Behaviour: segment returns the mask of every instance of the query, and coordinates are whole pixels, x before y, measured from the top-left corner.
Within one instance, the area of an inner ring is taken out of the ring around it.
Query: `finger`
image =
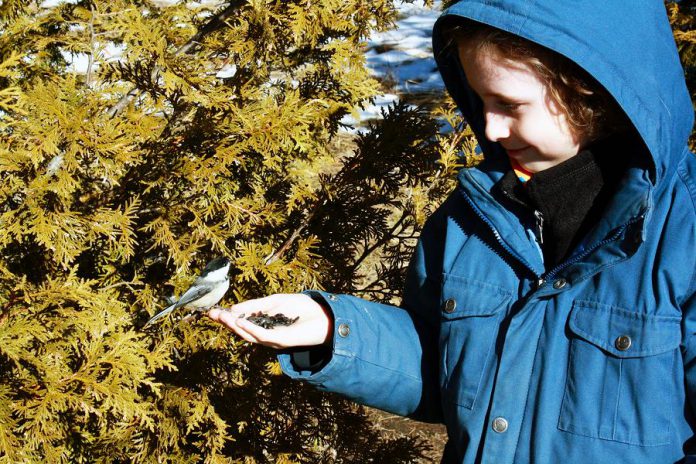
[[[208,317],[215,321],[223,324],[231,328],[231,325],[235,319],[239,317],[239,315],[235,314],[230,311],[216,308],[210,310],[206,313]]]
[[[273,348],[282,348],[287,347],[287,344],[282,342],[283,338],[283,334],[276,330],[272,330],[266,329],[247,320],[239,317],[235,322],[240,331],[244,331],[248,336],[256,340],[257,343]]]
[[[237,319],[234,325],[231,330],[243,339],[248,342],[256,344],[262,343],[253,335],[247,331],[246,331],[244,327],[240,327],[236,322],[239,321],[243,321],[243,319]]]
[[[218,307],[219,308],[213,308],[204,313],[208,316],[213,320],[217,322],[222,322],[222,318],[228,321],[230,317],[235,318],[239,317],[239,315],[226,308],[222,308]]]
[[[259,340],[243,328],[238,325],[237,321],[242,320],[236,315],[232,314],[228,311],[216,309],[209,311],[208,315],[213,320],[220,323],[245,340],[252,343],[259,343]]]

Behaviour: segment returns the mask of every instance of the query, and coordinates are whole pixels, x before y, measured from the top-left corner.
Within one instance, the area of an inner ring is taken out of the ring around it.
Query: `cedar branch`
[[[214,16],[185,44],[176,51],[174,56],[177,56],[188,53],[194,46],[200,43],[208,35],[223,26],[226,20],[234,14],[245,2],[244,0],[236,0],[231,2],[226,8]],[[125,109],[132,99],[142,94],[144,92],[136,87],[128,92],[112,107],[108,111],[109,117],[114,117],[119,114]],[[153,81],[160,69],[157,65],[152,72]]]

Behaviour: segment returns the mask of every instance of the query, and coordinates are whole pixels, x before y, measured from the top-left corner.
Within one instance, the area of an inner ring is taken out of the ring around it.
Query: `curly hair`
[[[615,132],[626,130],[628,121],[625,114],[607,90],[580,66],[564,56],[540,45],[518,36],[490,26],[472,21],[461,21],[447,25],[444,32],[449,41],[448,49],[466,46],[475,47],[480,51],[495,51],[508,60],[525,63],[530,66],[549,91],[549,96],[567,118],[571,131],[577,135],[581,134],[591,141],[596,140]]]

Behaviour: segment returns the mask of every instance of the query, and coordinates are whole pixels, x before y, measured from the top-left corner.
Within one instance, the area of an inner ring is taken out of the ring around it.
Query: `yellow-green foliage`
[[[692,0],[684,0],[678,3],[674,2],[667,3],[667,9],[677,45],[680,53],[681,60],[684,66],[687,85],[691,95],[692,101],[696,101],[696,1]],[[696,137],[693,131],[690,140],[690,147],[692,151],[696,151]]]
[[[274,292],[295,292],[312,286],[353,293],[384,301],[398,301],[405,264],[423,222],[453,185],[453,176],[462,165],[474,162],[472,134],[447,105],[434,115],[456,129],[441,136],[432,114],[398,104],[354,140],[351,153],[335,152],[340,121],[380,90],[365,68],[362,41],[373,31],[390,27],[396,15],[392,0],[234,0],[218,3],[160,3],[130,0],[84,1],[43,9],[38,2],[10,0],[0,6],[0,462],[279,462],[412,462],[424,451],[424,443],[386,438],[370,424],[363,410],[282,377],[272,352],[247,345],[206,320],[169,319],[145,332],[141,324],[166,304],[165,297],[182,293],[209,258],[224,254],[232,260],[232,285],[225,304]],[[692,95],[694,91],[696,1],[687,0],[667,5]],[[75,72],[70,62],[79,58],[87,63],[85,72]],[[108,57],[117,48],[120,58]]]
[[[435,139],[437,128],[429,114],[403,106],[393,108],[386,122],[358,138],[353,157],[332,152],[341,119],[379,91],[364,67],[362,40],[373,30],[389,27],[396,16],[392,0],[332,0],[322,1],[233,0],[217,4],[179,3],[168,6],[147,1],[109,0],[41,7],[39,2],[7,1],[0,8],[0,462],[320,462],[329,448],[342,450],[335,462],[364,462],[386,456],[382,462],[407,462],[422,451],[423,444],[391,441],[369,427],[364,414],[333,397],[311,391],[280,376],[270,352],[245,345],[206,320],[167,320],[145,333],[139,327],[166,303],[163,297],[180,294],[210,257],[226,254],[232,261],[232,286],[225,304],[270,293],[316,287],[353,292],[368,275],[378,283],[363,292],[388,299],[394,295],[412,239],[431,207],[451,185],[462,132]],[[365,257],[380,252],[392,263],[377,274],[364,268]],[[72,60],[88,63],[85,72],[75,72]],[[108,57],[116,47],[119,59]]]

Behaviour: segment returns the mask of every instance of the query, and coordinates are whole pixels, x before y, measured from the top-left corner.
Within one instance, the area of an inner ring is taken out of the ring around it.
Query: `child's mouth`
[[[516,157],[522,154],[522,152],[528,148],[529,147],[522,147],[524,148],[514,149],[506,149],[506,151],[510,157]]]

